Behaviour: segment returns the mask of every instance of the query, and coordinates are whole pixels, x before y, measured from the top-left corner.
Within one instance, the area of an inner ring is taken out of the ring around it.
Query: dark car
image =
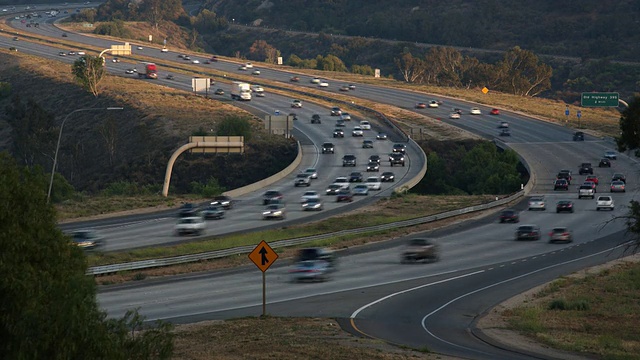
[[[602,158],[600,161],[598,166],[601,167],[611,167],[611,163],[609,159],[605,158]]]
[[[330,153],[333,154],[335,153],[334,144],[329,142],[325,142],[322,146],[322,154]]]
[[[516,231],[515,236],[515,240],[539,240],[541,235],[539,227],[535,225],[520,225]]]
[[[217,95],[224,95],[224,90],[220,88],[218,88],[215,92],[214,94]]]
[[[340,129],[335,129],[333,132],[333,137],[336,138],[344,138],[344,130]]]
[[[295,258],[293,269],[289,271],[292,282],[309,281],[324,281],[330,279],[331,274],[337,269],[337,259],[333,251],[323,248],[304,248],[299,251]]]
[[[626,185],[626,177],[624,174],[620,173],[614,173],[612,177],[611,182],[616,181],[621,181],[625,183]]]
[[[70,234],[74,245],[86,250],[92,250],[97,249],[103,246],[103,240],[102,236],[95,231],[90,229],[86,230],[77,230]]]
[[[351,202],[353,201],[353,197],[352,193],[348,190],[344,189],[340,190],[339,190],[336,198],[336,202],[342,202],[346,201],[347,202]]]
[[[233,204],[233,200],[229,197],[224,195],[219,195],[221,196],[215,196],[212,200],[211,205],[214,205],[221,206],[226,210],[228,210],[232,208]]]
[[[178,212],[178,216],[181,217],[191,217],[196,216],[197,208],[196,204],[190,203],[185,203],[179,208]]]
[[[511,136],[511,134],[509,129],[504,128],[500,130],[499,135],[500,136]]]
[[[569,190],[569,184],[567,180],[565,179],[556,179],[554,183],[554,190]]]
[[[395,174],[392,172],[383,172],[380,176],[380,181],[383,182],[394,182],[395,180]]]
[[[274,190],[267,190],[263,195],[263,205],[267,205],[275,200],[281,201],[283,199],[283,195],[280,191]]]
[[[580,167],[579,172],[580,175],[587,174],[593,174],[593,169],[591,163],[582,163]]]
[[[372,155],[369,157],[369,161],[372,162],[372,161],[377,163],[380,164],[381,162],[381,157],[378,155]]]
[[[348,154],[343,156],[343,161],[342,166],[351,166],[355,167],[356,165],[356,156],[351,154]]]
[[[63,32],[62,37],[68,37],[68,36],[65,32],[64,34]]]
[[[320,115],[317,114],[313,114],[311,118],[311,124],[321,124],[321,120]]]
[[[363,140],[362,144],[362,148],[373,148],[374,146],[373,141],[371,140]]]
[[[363,176],[361,172],[352,172],[349,177],[349,182],[362,182],[363,180]]]
[[[379,171],[380,166],[378,162],[374,161],[369,161],[367,165],[366,171],[369,172],[375,172]]]
[[[584,133],[580,131],[578,131],[573,134],[573,141],[584,141]]]
[[[390,166],[399,165],[405,166],[405,161],[404,156],[406,156],[402,153],[396,152],[394,152],[390,154],[389,155]]]
[[[425,261],[435,261],[439,260],[439,251],[438,244],[434,241],[430,239],[419,238],[417,239],[411,239],[406,246],[402,252],[401,257],[401,262],[404,263],[408,262]]]
[[[406,145],[402,144],[394,144],[392,150],[392,152],[396,152],[404,154],[406,153]]]
[[[567,180],[568,183],[571,184],[572,176],[570,171],[566,170],[562,170],[557,174],[556,179],[563,179]]]
[[[225,213],[224,209],[220,206],[212,205],[207,206],[202,212],[202,216],[206,219],[221,219],[224,217]]]
[[[564,212],[568,212],[573,213],[574,211],[574,205],[572,201],[566,200],[562,200],[557,202],[556,209],[556,213]]]
[[[291,82],[299,82],[300,80],[301,79],[297,76],[292,76],[290,79]]]
[[[342,112],[340,108],[338,107],[333,107],[331,110],[331,116],[338,116],[342,115]]]
[[[516,211],[511,209],[507,209],[502,211],[499,217],[499,218],[500,223],[510,222],[514,223],[518,223],[519,221],[519,213]]]

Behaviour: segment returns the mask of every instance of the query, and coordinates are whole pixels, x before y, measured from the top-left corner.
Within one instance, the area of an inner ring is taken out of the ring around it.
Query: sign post
[[[582,127],[581,126],[581,119],[582,115],[581,110],[578,110],[576,115],[578,119],[578,128]]]
[[[570,113],[569,106],[567,105],[565,110],[566,122],[568,122]]]
[[[262,308],[262,317],[266,316],[266,270],[277,260],[278,256],[272,248],[264,240],[260,242],[248,256],[251,261],[262,271],[262,293],[263,297]]]

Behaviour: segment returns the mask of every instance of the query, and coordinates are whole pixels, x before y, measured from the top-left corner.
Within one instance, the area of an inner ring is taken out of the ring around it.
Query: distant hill
[[[216,1],[214,9],[217,15],[242,24],[255,24],[265,27],[379,38],[452,46],[505,50],[517,46],[541,54],[572,56],[582,58],[606,58],[623,61],[638,61],[640,57],[640,0],[592,0],[568,1],[546,0],[531,1],[519,0],[399,0],[393,1],[363,0],[234,0],[230,1]]]

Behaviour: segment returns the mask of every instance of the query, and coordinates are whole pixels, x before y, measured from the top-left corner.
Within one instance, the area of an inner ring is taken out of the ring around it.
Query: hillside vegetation
[[[16,53],[1,52],[0,57],[0,78],[9,85],[10,91],[0,102],[0,107],[4,110],[0,116],[0,151],[7,150],[24,165],[39,166],[49,172],[51,168],[59,126],[63,119],[74,110],[88,108],[123,107],[122,111],[82,111],[71,115],[65,125],[59,153],[57,170],[76,190],[96,193],[116,184],[136,184],[127,188],[129,192],[157,193],[161,187],[168,158],[180,146],[186,143],[191,135],[216,135],[221,122],[247,122],[252,135],[245,147],[246,153],[224,156],[186,154],[181,156],[174,169],[171,192],[187,192],[192,190],[194,181],[201,184],[216,183],[222,188],[232,189],[262,179],[286,167],[297,154],[296,145],[290,140],[266,134],[257,118],[231,105],[225,100],[206,99],[187,92],[164,87],[140,79],[107,76],[101,85],[103,90],[100,96],[96,98],[80,88],[72,79],[69,65]]]

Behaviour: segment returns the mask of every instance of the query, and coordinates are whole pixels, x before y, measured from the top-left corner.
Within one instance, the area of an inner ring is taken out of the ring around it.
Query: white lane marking
[[[388,285],[409,281],[445,275],[460,271],[457,268],[456,270],[452,270],[424,276],[419,276],[405,279],[388,281],[380,283],[358,286],[345,289],[342,289],[317,293],[310,293],[306,295],[296,296],[268,302],[274,304],[303,299],[312,297],[328,295],[357,290],[359,290]],[[261,306],[263,302],[258,302],[246,305],[229,307],[206,312],[208,314],[216,313],[247,308]],[[191,313],[181,314],[173,317],[185,317],[204,314],[205,312],[200,311]],[[149,322],[157,320],[166,319],[158,317],[154,318],[147,317],[145,321]]]
[[[424,284],[416,287],[400,291],[400,292],[393,293],[365,305],[356,310],[349,318],[353,319],[362,311],[372,306],[395,296],[410,292],[416,290],[435,285],[463,278],[485,272],[484,270],[480,270],[474,272],[461,275],[451,278],[441,280],[431,283]]]
[[[543,271],[560,266],[579,261],[609,252],[621,247],[626,246],[628,242],[605,250],[579,258],[574,259],[542,268],[508,279],[484,287],[459,296],[449,301],[425,316],[423,318],[421,322],[423,329],[434,338],[446,344],[467,350],[478,352],[477,350],[465,347],[461,345],[455,344],[438,337],[429,330],[426,325],[426,320],[449,305],[463,298],[499,285],[519,279]]]

